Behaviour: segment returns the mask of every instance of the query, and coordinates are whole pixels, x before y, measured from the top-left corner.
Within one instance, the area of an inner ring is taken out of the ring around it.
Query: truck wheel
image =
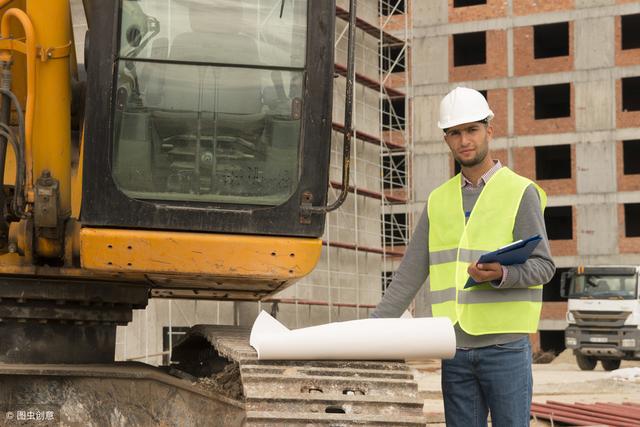
[[[581,355],[582,354],[576,354],[576,360],[578,365],[581,370],[593,370],[595,367],[597,363],[597,359],[593,357]]]
[[[603,367],[606,371],[610,371],[618,369],[620,367],[621,361],[620,359],[601,359],[601,362]]]

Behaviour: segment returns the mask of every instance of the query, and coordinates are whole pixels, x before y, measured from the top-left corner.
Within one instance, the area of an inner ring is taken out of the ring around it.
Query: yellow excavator
[[[130,322],[133,309],[144,309],[150,297],[245,301],[258,301],[281,290],[310,272],[320,257],[325,214],[342,203],[348,190],[356,0],[351,0],[342,187],[338,200],[328,205],[327,192],[331,133],[335,2],[330,0],[83,0],[88,30],[84,39],[84,64],[77,64],[69,0],[0,0],[0,210],[0,412],[4,424],[33,420],[63,425],[416,425],[424,422],[411,374],[401,362],[260,362],[249,345],[247,329],[199,324],[174,349],[171,367],[157,368],[139,363],[114,363],[116,327]]]

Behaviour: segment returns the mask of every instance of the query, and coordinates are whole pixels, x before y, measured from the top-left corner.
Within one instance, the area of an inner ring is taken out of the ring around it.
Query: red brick
[[[514,171],[521,175],[533,180],[550,196],[572,194],[576,194],[576,165],[575,146],[571,145],[571,178],[563,179],[541,180],[536,180],[536,156],[534,147],[518,147],[513,150],[514,158]]]
[[[408,0],[405,0],[406,9],[407,13],[403,14],[399,14],[390,16],[381,16],[379,25],[386,31],[401,32],[405,30],[405,26],[410,29],[412,22],[412,17],[410,3]]]
[[[515,15],[527,15],[539,13],[574,9],[574,0],[568,0],[513,0],[513,11]]]
[[[640,111],[622,111],[622,81],[617,79],[616,84],[616,124],[618,128],[629,127],[637,127],[640,123]]]
[[[390,73],[385,83],[387,87],[395,88],[403,91],[406,87],[407,80],[406,79],[406,73],[402,72],[397,72],[395,73]]]
[[[515,134],[520,135],[543,134],[552,133],[565,133],[575,131],[575,121],[574,94],[573,85],[571,82],[570,109],[570,116],[561,118],[549,119],[535,120],[534,115],[534,91],[533,87],[522,87],[514,89]]]
[[[569,21],[569,55],[560,57],[534,59],[534,30],[532,26],[514,28],[514,63],[515,67],[514,72],[516,76],[548,73],[573,70],[574,66],[573,43],[573,23]]]
[[[640,64],[640,48],[623,50],[621,48],[621,17],[616,15],[615,20],[615,62],[617,66],[624,66],[635,65]]]
[[[507,77],[507,56],[506,31],[502,30],[491,30],[486,32],[486,63],[482,64],[453,67],[454,58],[453,49],[453,36],[449,36],[449,78],[451,82],[460,81],[489,79],[503,77]]]
[[[463,22],[488,19],[502,17],[506,16],[506,1],[502,0],[487,0],[486,4],[463,7],[455,8],[453,6],[453,0],[448,0],[449,15],[449,22]]]
[[[508,136],[508,118],[507,89],[492,89],[487,91],[487,100],[491,109],[494,113],[494,118],[491,123],[494,129],[494,137]]]
[[[621,140],[616,143],[616,149],[617,181],[618,191],[636,191],[640,190],[640,174],[626,175],[624,173],[623,145]]]
[[[625,232],[625,228],[624,205],[619,203],[618,207],[619,239],[619,253],[640,253],[640,237],[626,237]]]
[[[542,306],[541,319],[550,320],[566,320],[567,302],[565,301],[553,301],[551,302],[544,302]]]

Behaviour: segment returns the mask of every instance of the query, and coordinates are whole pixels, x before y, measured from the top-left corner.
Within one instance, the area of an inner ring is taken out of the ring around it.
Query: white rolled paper
[[[454,330],[450,320],[443,317],[423,318],[366,319],[332,323],[293,330],[287,328],[263,310],[253,325],[250,337],[250,345],[257,351],[259,359],[266,360],[397,360],[434,358],[447,359],[454,357],[456,344]]]

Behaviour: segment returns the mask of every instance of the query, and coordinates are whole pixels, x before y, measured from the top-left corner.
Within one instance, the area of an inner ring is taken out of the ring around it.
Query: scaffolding
[[[323,242],[323,252],[319,264],[311,275],[275,298],[293,308],[280,306],[278,317],[291,327],[367,317],[378,302],[402,256],[409,239],[413,220],[409,206],[413,196],[411,173],[413,147],[410,66],[411,15],[409,2],[401,0],[359,0],[357,8],[356,63],[354,79],[356,83],[353,102],[355,139],[352,145],[352,170],[349,188],[351,195],[339,210],[328,213]],[[346,76],[348,1],[338,0],[336,9],[334,112],[329,198],[334,200],[342,188],[340,183],[343,124],[344,88]]]
[[[147,363],[160,364],[167,361],[173,342],[186,328],[198,323],[242,324],[238,309],[238,304],[254,304],[256,316],[261,308],[272,312],[286,325],[295,328],[329,322],[367,317],[378,302],[401,258],[410,236],[413,221],[410,206],[413,196],[411,167],[413,162],[411,71],[410,63],[411,9],[409,0],[358,0],[357,12],[356,55],[353,122],[355,133],[352,148],[352,168],[349,196],[341,208],[327,215],[321,259],[313,273],[269,300],[261,303],[243,303],[200,301],[152,300],[145,311],[134,313],[133,323],[119,330],[116,357],[121,360],[141,360]],[[344,100],[346,75],[348,0],[336,0],[334,105],[329,200],[334,200],[342,189],[340,181],[343,134]]]

